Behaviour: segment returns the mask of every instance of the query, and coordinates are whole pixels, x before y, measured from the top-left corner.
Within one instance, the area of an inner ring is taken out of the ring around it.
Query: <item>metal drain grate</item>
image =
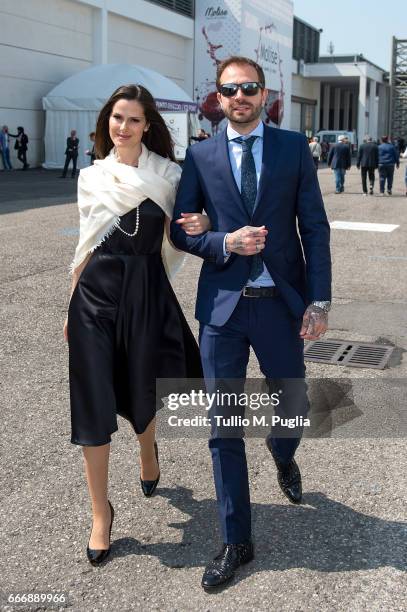
[[[307,361],[364,368],[384,369],[389,360],[394,348],[390,346],[357,342],[336,340],[318,340],[307,343],[304,349],[304,358]]]

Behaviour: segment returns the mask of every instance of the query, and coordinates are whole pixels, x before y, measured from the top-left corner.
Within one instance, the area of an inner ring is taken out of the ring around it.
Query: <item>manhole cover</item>
[[[304,357],[306,361],[365,368],[369,368],[384,369],[395,347],[389,346],[349,341],[335,340],[318,340],[307,343],[304,349]]]

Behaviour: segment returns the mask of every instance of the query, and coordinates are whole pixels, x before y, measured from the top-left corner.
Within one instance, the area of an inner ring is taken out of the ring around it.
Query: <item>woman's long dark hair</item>
[[[146,146],[150,150],[165,158],[169,158],[173,161],[175,161],[173,142],[168,128],[163,118],[158,111],[155,101],[151,94],[146,88],[141,85],[130,84],[121,86],[115,90],[100,112],[98,118],[96,127],[95,150],[97,159],[104,159],[108,154],[114,145],[110,137],[109,130],[109,121],[113,107],[119,99],[134,100],[139,102],[143,109],[149,127],[148,131],[143,133],[142,141]]]

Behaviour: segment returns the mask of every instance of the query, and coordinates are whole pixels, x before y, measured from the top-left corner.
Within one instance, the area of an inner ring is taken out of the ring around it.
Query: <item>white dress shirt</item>
[[[242,145],[233,140],[240,137],[245,140],[251,136],[257,137],[252,147],[252,152],[255,164],[257,179],[257,186],[258,188],[260,177],[262,164],[263,150],[263,143],[264,125],[261,120],[256,128],[248,134],[243,136],[233,129],[229,123],[227,128],[227,132],[229,156],[233,174],[235,180],[240,193],[241,191],[241,173],[242,151]],[[254,281],[248,279],[246,286],[258,287],[271,286],[275,285],[264,263],[262,274]],[[225,235],[224,246],[224,254],[227,259],[230,255],[226,254],[226,237]],[[270,228],[267,228],[269,231],[267,238],[270,239]]]

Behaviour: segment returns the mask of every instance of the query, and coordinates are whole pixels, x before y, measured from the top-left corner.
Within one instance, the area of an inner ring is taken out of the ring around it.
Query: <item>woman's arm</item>
[[[83,271],[90,259],[93,253],[89,253],[80,265],[75,268],[72,275],[72,281],[70,297],[71,298],[76,286]],[[63,328],[63,332],[65,341],[68,341],[68,329],[67,331],[68,323],[68,317],[66,317]]]
[[[171,221],[166,215],[165,220],[165,230],[167,238],[171,246],[177,251],[181,252],[181,250],[176,247],[175,246],[172,241],[170,235],[170,227]]]
[[[72,282],[70,298],[72,295],[80,277],[83,271],[90,259],[93,253],[89,253],[83,261],[77,266],[73,272],[72,277]]]

